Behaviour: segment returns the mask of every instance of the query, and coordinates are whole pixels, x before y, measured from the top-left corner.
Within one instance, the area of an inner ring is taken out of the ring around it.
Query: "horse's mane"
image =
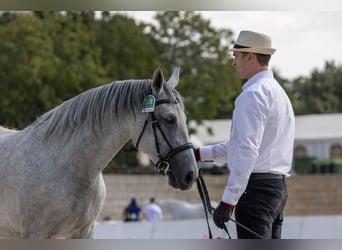
[[[124,81],[118,81],[95,88],[91,89],[76,96],[64,102],[55,108],[44,114],[35,121],[32,125],[34,127],[43,126],[46,128],[45,139],[54,139],[63,136],[70,136],[75,131],[79,130],[83,127],[90,127],[96,129],[100,132],[105,120],[125,119],[131,116],[135,116],[137,112],[141,112],[143,101],[146,96],[151,93],[151,80],[126,80]],[[181,102],[181,98],[178,92],[166,84],[163,84],[165,93],[171,102]]]

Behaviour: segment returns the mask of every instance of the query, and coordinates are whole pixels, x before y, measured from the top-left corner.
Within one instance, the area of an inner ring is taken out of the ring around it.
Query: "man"
[[[153,197],[150,198],[150,202],[144,209],[144,215],[146,220],[149,221],[161,221],[163,218],[162,211],[160,207],[155,203],[155,198]]]
[[[132,197],[130,202],[128,206],[124,209],[122,217],[125,222],[131,222],[140,221],[140,214],[142,210],[140,206],[139,206],[135,197]]]
[[[248,80],[243,86],[241,94],[237,97],[233,114],[231,131],[229,140],[220,144],[205,146],[195,150],[197,160],[206,161],[217,160],[225,156],[230,172],[227,185],[224,190],[221,201],[214,212],[213,218],[216,225],[221,228],[230,218],[235,209],[235,220],[258,234],[252,233],[240,226],[236,226],[238,238],[281,238],[281,230],[283,219],[283,212],[287,197],[287,185],[285,177],[289,176],[292,163],[294,136],[294,115],[292,106],[286,93],[273,77],[273,73],[267,69],[271,55],[276,51],[272,47],[270,37],[264,34],[250,31],[241,31],[233,48],[233,65],[241,78]]]

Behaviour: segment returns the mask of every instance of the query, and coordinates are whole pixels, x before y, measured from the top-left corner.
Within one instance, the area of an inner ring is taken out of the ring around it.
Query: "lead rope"
[[[197,186],[202,202],[203,206],[209,233],[209,238],[212,239],[212,234],[209,223],[208,214],[213,215],[214,209],[211,204],[208,191],[205,183],[201,173],[201,169],[199,169],[199,175],[197,181]],[[231,218],[229,220],[233,222],[240,227],[253,234],[262,240],[263,236],[262,236],[251,229]],[[225,224],[223,224],[223,229],[227,234],[230,240],[231,239],[232,239],[227,228]]]
[[[206,218],[207,228],[208,226],[209,239],[213,239],[211,229],[209,224],[208,213],[212,214],[212,212],[210,210],[212,209],[211,204],[208,204],[207,201],[205,194],[204,196],[204,191],[203,184],[205,185],[203,181],[202,175],[200,170],[198,178],[196,182],[199,193],[203,205],[204,213]]]
[[[209,235],[209,239],[213,239],[208,217],[208,214],[213,215],[215,208],[212,207],[210,200],[208,191],[201,172],[203,170],[199,169],[199,174],[198,178],[196,182],[198,191],[201,199],[202,201],[203,206],[206,219],[208,230]],[[231,237],[227,228],[225,224],[223,224],[223,228],[224,230],[227,234],[229,238],[230,240],[231,238]]]

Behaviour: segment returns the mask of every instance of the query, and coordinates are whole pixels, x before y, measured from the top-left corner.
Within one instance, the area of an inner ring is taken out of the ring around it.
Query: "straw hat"
[[[272,48],[271,39],[270,37],[264,34],[251,31],[244,30],[242,31],[241,31],[234,46],[230,51],[251,52],[261,54],[273,55],[276,50],[277,49]]]

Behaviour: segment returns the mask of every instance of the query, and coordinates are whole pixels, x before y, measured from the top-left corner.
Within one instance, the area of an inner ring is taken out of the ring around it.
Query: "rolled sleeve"
[[[214,157],[212,148],[214,147],[211,146],[202,146],[199,148],[200,156],[200,160],[204,162],[210,162],[214,161]]]
[[[220,163],[227,163],[228,141],[217,144],[208,146],[201,146],[199,152],[200,150],[200,157],[201,161],[208,162],[212,162],[214,161]]]

